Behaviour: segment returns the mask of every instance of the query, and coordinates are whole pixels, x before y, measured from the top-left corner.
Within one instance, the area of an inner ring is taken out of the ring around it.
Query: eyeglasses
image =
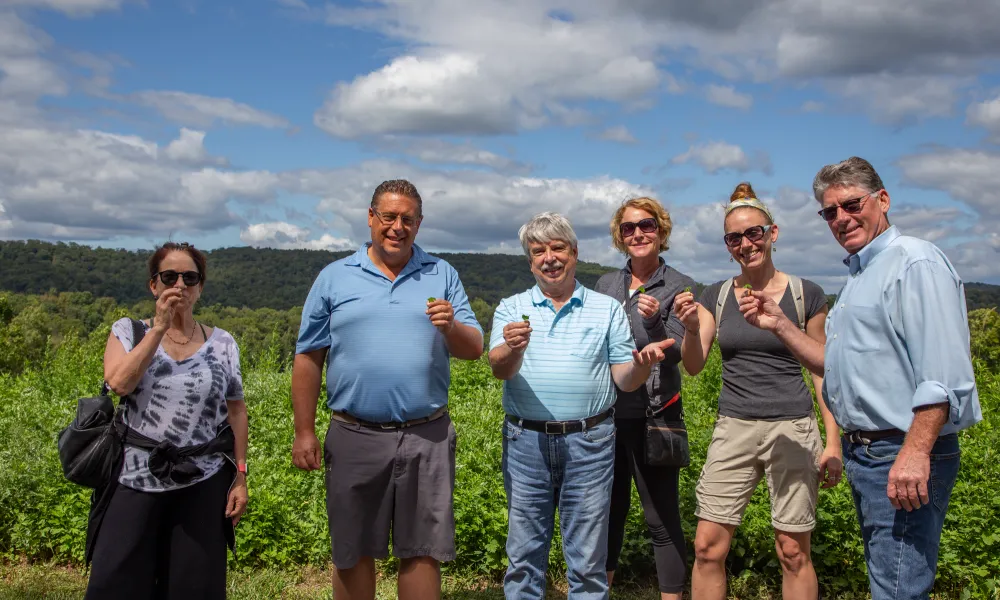
[[[728,247],[736,247],[741,245],[743,237],[752,242],[760,241],[768,231],[771,229],[772,225],[759,225],[748,228],[743,233],[733,232],[725,234],[723,238]]]
[[[869,192],[869,193],[857,198],[847,200],[838,205],[827,206],[817,212],[825,221],[830,222],[837,218],[838,208],[842,208],[846,214],[857,214],[863,209],[862,205],[863,201],[876,192]]]
[[[658,224],[654,218],[646,218],[636,222],[622,222],[619,227],[623,238],[632,236],[637,228],[644,233],[652,233],[658,229]]]
[[[186,271],[181,273],[171,270],[166,270],[154,274],[153,279],[159,278],[164,285],[171,286],[175,285],[179,277],[182,279],[185,285],[191,287],[199,284],[202,280],[202,275],[197,271]]]
[[[382,213],[372,207],[370,210],[375,214],[384,225],[394,225],[397,219],[401,220],[403,227],[408,229],[413,227],[422,217],[416,217],[400,215],[393,213]]]

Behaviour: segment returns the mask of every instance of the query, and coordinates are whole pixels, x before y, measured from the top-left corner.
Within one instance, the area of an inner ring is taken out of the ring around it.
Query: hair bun
[[[757,199],[750,182],[742,182],[737,185],[730,197],[730,202],[732,202],[743,199],[751,199],[749,198]]]

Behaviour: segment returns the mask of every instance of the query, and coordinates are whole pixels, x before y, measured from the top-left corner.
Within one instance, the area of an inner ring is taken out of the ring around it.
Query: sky
[[[365,219],[372,192],[383,179],[409,178],[423,195],[425,217],[416,241],[427,251],[520,252],[516,229],[539,211],[554,210],[569,216],[580,239],[580,259],[618,267],[624,259],[611,245],[607,223],[624,198],[654,196],[667,207],[675,224],[665,261],[704,284],[736,274],[722,240],[723,206],[737,183],[748,180],[774,213],[780,231],[773,258],[778,269],[812,279],[834,294],[845,279],[844,253],[818,215],[810,184],[819,168],[857,154],[877,168],[893,201],[889,219],[905,233],[929,240],[943,248],[965,281],[1000,282],[1000,69],[1000,3],[995,0],[487,0],[175,0],[0,0],[0,238],[70,241],[94,246],[149,249],[169,239],[208,248],[242,246],[344,250],[357,248],[371,236]]]

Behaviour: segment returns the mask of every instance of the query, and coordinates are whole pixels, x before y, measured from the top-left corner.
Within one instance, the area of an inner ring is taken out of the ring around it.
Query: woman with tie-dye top
[[[142,324],[145,333],[136,345],[131,321],[126,317],[113,324],[104,356],[105,378],[112,390],[123,399],[130,437],[126,440],[122,470],[94,538],[92,570],[86,600],[153,598],[192,600],[226,598],[226,547],[234,541],[233,528],[247,506],[246,463],[248,428],[237,345],[230,333],[195,321],[192,311],[205,286],[206,256],[189,244],[166,243],[149,260],[149,288],[156,301],[155,316]]]

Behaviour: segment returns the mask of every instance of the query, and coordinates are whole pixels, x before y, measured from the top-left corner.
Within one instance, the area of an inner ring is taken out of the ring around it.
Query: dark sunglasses
[[[185,285],[191,287],[199,284],[202,280],[202,275],[197,271],[186,271],[181,273],[171,270],[166,270],[154,274],[153,279],[159,278],[164,285],[171,286],[175,285],[179,277],[182,279]]]
[[[628,237],[634,234],[637,227],[644,233],[652,233],[658,229],[658,224],[654,218],[647,218],[636,222],[622,222],[620,225],[620,231],[623,237]]]
[[[736,247],[741,245],[743,237],[752,242],[760,241],[767,232],[771,229],[772,225],[759,225],[748,228],[743,233],[733,232],[725,234],[723,238],[728,247]]]
[[[876,192],[870,192],[863,196],[845,201],[838,205],[827,206],[817,212],[825,221],[830,222],[837,218],[838,208],[842,208],[847,214],[858,214],[862,209],[863,201]]]

